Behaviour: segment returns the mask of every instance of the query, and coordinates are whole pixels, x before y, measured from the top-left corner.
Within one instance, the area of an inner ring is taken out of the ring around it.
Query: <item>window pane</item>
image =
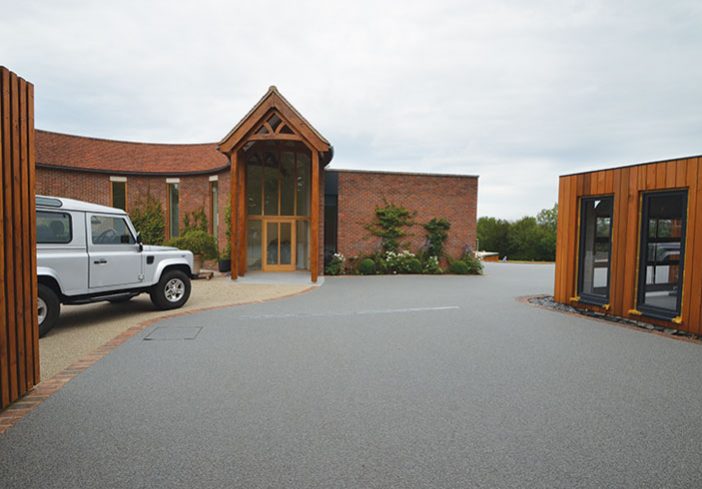
[[[261,221],[248,220],[247,237],[247,265],[249,270],[261,270],[261,260],[262,250],[261,246],[262,240],[262,231],[261,233],[262,226]]]
[[[218,201],[218,182],[214,180],[211,184],[211,215],[212,229],[212,233],[216,238],[218,231],[219,218]]]
[[[309,223],[306,221],[297,221],[296,226],[296,268],[299,270],[305,270],[309,269]]]
[[[278,251],[279,247],[278,230],[278,223],[273,222],[271,223],[267,223],[266,234],[267,243],[266,244],[266,261],[267,265],[274,265],[278,264]]]
[[[264,171],[264,211],[265,215],[279,215],[279,205],[278,207],[280,172],[278,162],[275,153],[268,151],[264,153],[265,170]]]
[[[291,152],[283,152],[281,156],[281,172],[282,176],[281,189],[281,215],[294,215],[295,195],[295,155]]]
[[[279,265],[290,265],[292,262],[292,222],[281,222],[280,225],[280,258]]]
[[[135,244],[135,240],[130,231],[124,218],[104,216],[91,216],[91,235],[92,243],[98,245],[130,245]]]
[[[112,182],[112,207],[118,208],[126,211],[126,182]]]
[[[37,211],[36,215],[37,235],[37,244],[64,244],[68,243],[72,240],[71,219],[69,214]]]
[[[683,259],[683,232],[685,225],[687,198],[686,192],[676,192],[674,193],[653,193],[644,196],[644,211],[646,215],[644,224],[647,228],[642,234],[645,240],[642,244],[642,271],[640,275],[640,287],[639,308],[646,312],[658,313],[672,317],[679,312]]]
[[[169,228],[171,237],[175,237],[179,236],[179,183],[169,184]]]
[[[609,297],[608,287],[609,283],[610,263],[611,233],[613,202],[611,197],[605,198],[586,198],[582,200],[581,231],[580,270],[579,291],[581,298],[603,304],[607,302]]]
[[[248,212],[249,215],[262,215],[262,192],[261,188],[263,176],[263,168],[257,153],[252,155],[248,160],[246,171],[246,189]]]
[[[310,184],[310,177],[311,165],[309,155],[305,152],[297,153],[297,216],[309,216]]]

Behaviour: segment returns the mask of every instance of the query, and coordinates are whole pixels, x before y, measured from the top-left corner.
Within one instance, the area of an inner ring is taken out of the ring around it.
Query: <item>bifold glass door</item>
[[[680,314],[684,256],[684,246],[687,208],[687,191],[676,191],[674,192],[655,192],[643,194],[642,206],[641,241],[638,298],[638,309],[648,315],[665,319],[670,319]]]
[[[581,301],[601,305],[609,303],[610,266],[613,206],[613,197],[590,197],[581,199],[581,213],[580,232],[579,281],[578,288]]]

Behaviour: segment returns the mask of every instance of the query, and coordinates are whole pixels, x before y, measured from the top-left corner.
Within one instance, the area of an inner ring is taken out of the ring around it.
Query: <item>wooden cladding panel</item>
[[[613,195],[614,205],[610,270],[610,308],[608,312],[615,315],[627,317],[630,310],[636,309],[641,219],[641,193],[647,191],[688,189],[688,204],[681,314],[682,324],[649,319],[653,322],[684,330],[694,334],[702,334],[702,212],[702,158],[688,158],[598,171],[560,177],[559,190],[559,210],[554,295],[556,302],[578,305],[570,300],[578,295],[577,282],[579,251],[579,199],[586,196]],[[648,320],[645,316],[636,319]]]
[[[40,381],[38,344],[36,262],[35,248],[36,233],[34,197],[35,193],[34,109],[33,86],[5,68],[0,67],[0,228],[2,232],[0,245],[0,408],[4,408],[22,396]]]

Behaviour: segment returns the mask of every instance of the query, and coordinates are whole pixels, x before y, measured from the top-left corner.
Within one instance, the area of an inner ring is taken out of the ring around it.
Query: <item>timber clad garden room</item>
[[[555,300],[561,303],[642,321],[699,335],[702,315],[702,240],[702,170],[699,156],[564,176],[560,178],[559,201],[558,244],[556,258]]]
[[[468,249],[475,250],[478,176],[326,169],[334,155],[333,146],[273,86],[220,142],[200,144],[159,144],[116,141],[36,130],[37,162],[37,193],[72,198],[125,209],[134,217],[150,202],[162,208],[164,240],[181,236],[198,214],[206,221],[207,232],[215,237],[220,255],[229,254],[232,280],[252,272],[308,272],[312,283],[323,273],[325,261],[337,252],[350,257],[377,252],[378,244],[370,238],[365,226],[374,218],[374,209],[388,202],[403,206],[414,212],[418,223],[425,223],[434,218],[447,218],[452,225],[445,247],[450,256],[459,257]],[[407,238],[414,251],[422,248],[425,239],[422,233],[414,233]]]

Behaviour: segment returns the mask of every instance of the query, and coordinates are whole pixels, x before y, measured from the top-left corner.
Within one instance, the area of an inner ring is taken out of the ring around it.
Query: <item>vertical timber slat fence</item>
[[[0,304],[0,410],[24,395],[40,381],[37,309],[35,195],[34,106],[33,86],[5,68],[0,66]]]

